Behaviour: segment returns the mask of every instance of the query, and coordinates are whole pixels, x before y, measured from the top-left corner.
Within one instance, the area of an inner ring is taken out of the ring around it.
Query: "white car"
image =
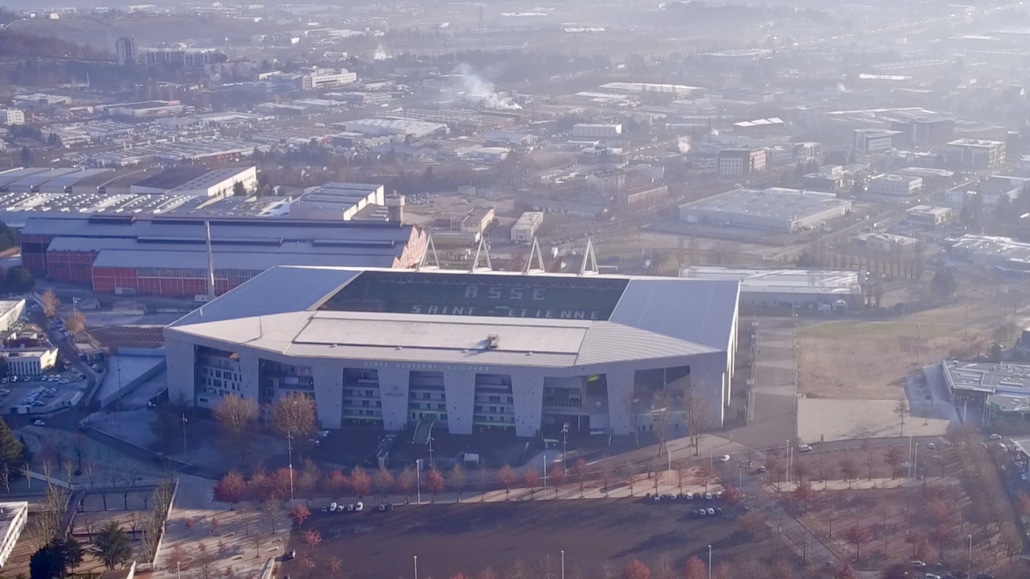
[[[45,426],[45,421],[41,419],[37,419],[32,423],[36,426]]]
[[[363,511],[364,506],[363,502],[358,501],[355,505],[354,512],[359,512]]]
[[[731,459],[730,455],[723,455],[719,457],[719,462],[724,463],[729,462]]]
[[[803,444],[798,446],[798,451],[801,453],[806,453],[811,452],[813,451],[813,447],[809,445],[805,444]]]
[[[331,512],[335,512],[338,508],[338,504],[335,502],[331,502],[328,508],[330,513]]]

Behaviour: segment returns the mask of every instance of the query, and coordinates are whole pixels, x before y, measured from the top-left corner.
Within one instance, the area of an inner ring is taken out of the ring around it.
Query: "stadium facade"
[[[512,430],[519,436],[531,436],[567,424],[573,429],[625,434],[647,427],[649,411],[636,408],[642,389],[675,388],[677,393],[691,388],[709,404],[715,426],[721,425],[730,394],[738,320],[739,281],[732,280],[695,280],[676,278],[304,267],[275,267],[189,314],[164,329],[171,400],[211,409],[229,392],[257,400],[265,407],[293,391],[314,396],[321,428],[337,428],[350,423],[378,423],[388,430],[402,430],[428,421],[459,435],[490,429]]]

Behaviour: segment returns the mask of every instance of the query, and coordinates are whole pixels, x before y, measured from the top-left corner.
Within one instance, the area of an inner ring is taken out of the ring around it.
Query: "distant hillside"
[[[38,58],[50,58],[105,61],[113,59],[111,54],[94,48],[56,38],[34,35],[6,28],[0,30],[0,58],[13,59]]]

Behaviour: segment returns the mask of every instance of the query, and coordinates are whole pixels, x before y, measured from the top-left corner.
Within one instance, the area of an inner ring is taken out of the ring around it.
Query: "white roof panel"
[[[388,314],[370,316],[366,319],[355,319],[351,313],[321,312],[316,314],[294,340],[298,344],[323,344],[417,348],[440,348],[458,350],[470,350],[485,349],[489,334],[498,336],[498,351],[522,352],[577,353],[587,331],[587,327],[570,327],[518,324],[505,324],[503,319],[491,318],[470,321],[467,316],[451,316]]]

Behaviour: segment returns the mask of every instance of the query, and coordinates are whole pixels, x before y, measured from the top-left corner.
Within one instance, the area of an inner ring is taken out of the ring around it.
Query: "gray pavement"
[[[732,431],[732,439],[747,445],[762,449],[785,441],[795,436],[794,411],[795,402],[794,339],[793,321],[788,318],[762,318],[757,320],[757,348],[752,378],[753,383],[748,410],[747,425]],[[752,319],[746,319],[741,322],[747,326],[752,323]]]

